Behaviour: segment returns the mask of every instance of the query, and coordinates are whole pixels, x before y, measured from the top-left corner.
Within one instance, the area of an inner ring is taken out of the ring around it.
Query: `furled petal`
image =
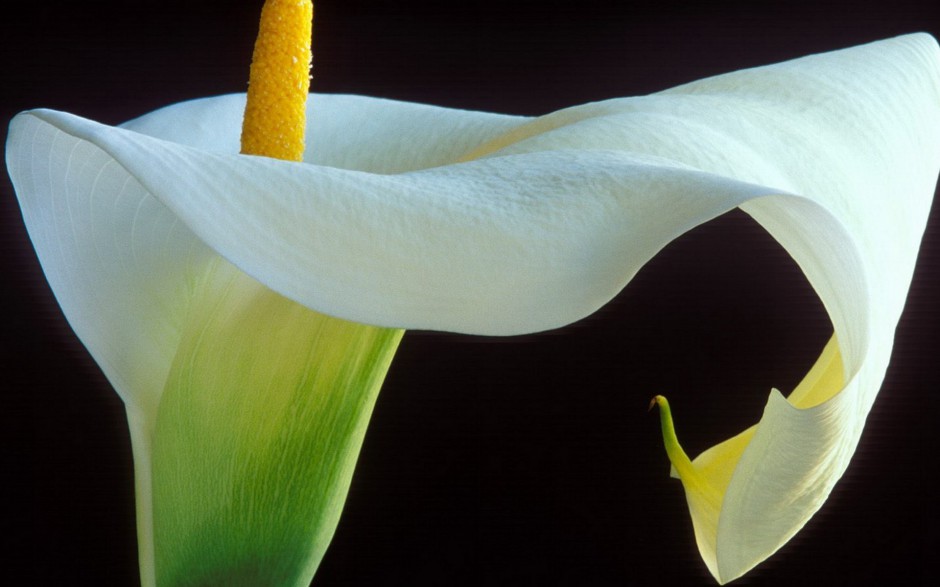
[[[9,166],[20,187],[28,222],[49,231],[48,236],[35,229],[34,243],[67,314],[73,304],[87,304],[69,319],[83,340],[100,332],[101,342],[85,340],[96,351],[114,341],[115,348],[97,357],[104,365],[132,363],[120,356],[128,346],[100,324],[101,307],[88,307],[100,295],[102,274],[132,302],[142,289],[186,290],[187,275],[210,256],[191,234],[166,235],[165,225],[184,233],[176,219],[191,227],[201,240],[271,288],[312,308],[351,320],[374,324],[500,334],[541,330],[567,324],[591,312],[612,297],[644,262],[673,237],[753,196],[769,190],[683,168],[648,156],[610,151],[549,152],[471,162],[396,175],[383,175],[197,150],[55,112],[39,111],[17,117],[11,129],[14,143],[27,140],[31,151],[20,161],[12,149]],[[101,255],[140,248],[127,240],[155,234],[148,246],[156,261],[171,258],[159,272],[137,264],[131,274]],[[87,234],[114,245],[79,246],[68,210],[87,209]],[[135,207],[152,205],[156,208],[134,226]],[[179,313],[175,307],[145,298],[139,302]],[[58,272],[85,284],[59,284]],[[164,243],[184,252],[159,253]],[[111,186],[129,186],[133,199]],[[159,194],[168,211],[146,193]],[[61,199],[32,196],[49,193],[64,195]],[[133,328],[128,337],[149,330]]]
[[[12,123],[7,158],[33,242],[67,317],[125,398],[145,407],[156,401],[168,367],[167,353],[179,331],[180,309],[191,273],[219,254],[270,288],[311,308],[352,320],[382,325],[511,335],[557,327],[587,315],[615,295],[651,256],[676,236],[739,204],[771,232],[799,263],[831,314],[837,338],[792,404],[773,392],[758,427],[702,455],[695,466],[721,499],[710,501],[686,485],[700,549],[712,573],[722,582],[735,578],[777,549],[817,510],[848,463],[888,363],[893,333],[903,305],[940,163],[940,58],[934,39],[914,35],[714,78],[647,97],[589,104],[530,120],[457,112],[350,97],[314,98],[336,107],[337,116],[315,140],[313,163],[297,164],[233,155],[233,131],[193,123],[216,118],[229,127],[240,99],[229,97],[167,109],[129,125],[133,130],[105,127],[71,115],[48,111],[27,112]]]

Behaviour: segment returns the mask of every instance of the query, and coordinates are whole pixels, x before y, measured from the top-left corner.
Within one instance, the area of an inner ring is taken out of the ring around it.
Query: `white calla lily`
[[[711,573],[722,584],[739,576],[777,550],[818,510],[849,463],[889,362],[893,337],[906,295],[940,166],[940,50],[929,35],[912,35],[713,78],[645,97],[586,104],[534,119],[452,110],[352,96],[313,96],[310,103],[309,161],[298,164],[236,154],[244,97],[227,96],[174,105],[116,128],[48,109],[20,114],[11,125],[6,157],[31,238],[50,283],[70,323],[127,404],[132,426],[143,439],[156,414],[191,301],[191,283],[222,257],[265,287],[317,311],[370,325],[508,335],[551,329],[577,321],[609,301],[666,243],[738,205],[763,225],[796,260],[823,301],[835,327],[835,340],[789,401],[774,391],[758,426],[704,453],[685,471],[680,467],[700,550]],[[139,483],[147,484],[148,441],[136,438]]]

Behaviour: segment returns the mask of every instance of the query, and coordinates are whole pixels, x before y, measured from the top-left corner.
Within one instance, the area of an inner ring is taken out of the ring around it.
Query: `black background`
[[[788,256],[746,216],[735,212],[683,236],[652,261],[620,296],[599,314],[561,331],[507,340],[417,332],[407,334],[378,403],[340,527],[316,578],[315,585],[713,585],[696,552],[681,486],[669,477],[656,417],[645,411],[654,393],[670,395],[681,438],[692,455],[757,421],[771,386],[790,391],[828,339],[831,327],[820,303]],[[638,2],[323,0],[316,3],[314,91],[355,93],[507,113],[538,114],[585,101],[648,93],[697,78],[920,30],[940,34],[936,0],[891,2],[792,2],[763,7],[754,2]],[[3,298],[2,484],[5,491],[0,574],[30,585],[134,585],[137,581],[131,452],[121,404],[62,318],[32,252],[5,173],[0,197]],[[34,3],[0,24],[0,120],[31,107],[54,107],[112,124],[183,99],[244,90],[260,2],[99,1]],[[869,585],[921,583],[935,512],[929,506],[927,474],[935,468],[930,395],[936,388],[940,220],[932,214],[888,375],[852,465],[821,512],[778,554],[735,584],[745,585]]]

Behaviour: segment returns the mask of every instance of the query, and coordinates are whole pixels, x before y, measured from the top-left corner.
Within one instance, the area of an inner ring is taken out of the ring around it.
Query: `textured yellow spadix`
[[[313,5],[311,0],[268,0],[262,10],[259,32],[255,45],[250,72],[250,78],[241,138],[241,153],[295,161],[302,161],[305,144],[306,101],[309,92],[312,55],[310,45],[312,30]]]

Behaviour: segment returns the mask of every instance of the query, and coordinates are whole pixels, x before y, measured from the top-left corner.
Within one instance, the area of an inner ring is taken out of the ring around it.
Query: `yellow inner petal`
[[[691,462],[681,447],[676,435],[668,402],[660,395],[653,400],[660,408],[664,442],[668,456],[673,466],[673,476],[678,477],[682,482],[693,523],[697,544],[706,564],[713,575],[718,578],[717,557],[717,532],[724,496],[740,459],[755,433],[757,426],[752,426],[731,438],[710,448]],[[844,387],[844,369],[836,336],[832,336],[813,366],[789,396],[788,401],[796,407],[805,409],[815,406],[831,398]]]

